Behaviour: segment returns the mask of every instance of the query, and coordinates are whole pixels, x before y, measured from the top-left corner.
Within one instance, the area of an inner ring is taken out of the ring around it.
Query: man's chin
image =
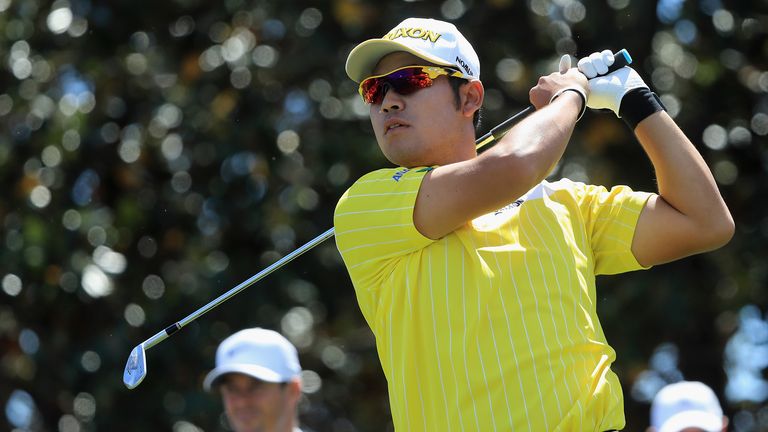
[[[237,432],[259,432],[264,430],[263,427],[258,419],[250,417],[244,418],[239,418],[232,421],[233,430]]]

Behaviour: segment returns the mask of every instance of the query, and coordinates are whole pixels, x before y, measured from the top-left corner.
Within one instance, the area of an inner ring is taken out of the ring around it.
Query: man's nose
[[[404,109],[404,101],[401,95],[395,91],[390,87],[385,93],[381,103],[381,107],[380,111],[386,113],[392,111],[398,111]]]

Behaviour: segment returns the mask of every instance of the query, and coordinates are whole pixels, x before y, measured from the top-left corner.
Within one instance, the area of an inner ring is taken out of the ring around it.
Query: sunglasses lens
[[[398,70],[385,76],[366,79],[361,85],[361,93],[365,102],[371,104],[377,104],[381,103],[386,92],[390,87],[398,93],[402,95],[408,95],[420,89],[428,87],[432,85],[433,81],[426,72],[419,67],[414,67]]]
[[[384,84],[381,78],[370,78],[362,82],[360,87],[362,96],[364,101],[369,104],[380,103],[384,93],[382,87]]]

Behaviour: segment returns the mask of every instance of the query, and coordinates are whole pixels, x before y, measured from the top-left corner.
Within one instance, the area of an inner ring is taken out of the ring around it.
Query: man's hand
[[[636,71],[628,66],[623,67],[607,75],[600,76],[608,71],[608,67],[612,65],[614,61],[613,53],[609,50],[594,53],[587,57],[580,59],[578,63],[578,70],[589,79],[588,85],[589,91],[587,106],[593,109],[610,109],[620,118],[619,111],[622,99],[630,90],[648,87]]]
[[[558,95],[562,93],[565,89],[572,89],[578,92],[580,90],[585,97],[588,93],[587,84],[587,78],[575,68],[571,68],[564,73],[556,72],[540,78],[537,84],[529,92],[530,101],[537,110],[548,104]]]

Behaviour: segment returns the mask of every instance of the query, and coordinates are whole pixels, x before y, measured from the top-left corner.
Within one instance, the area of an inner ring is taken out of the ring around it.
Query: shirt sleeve
[[[416,168],[412,169],[400,168],[379,170],[363,176],[346,191],[337,204],[334,216],[336,243],[356,289],[376,289],[388,274],[395,258],[423,248],[433,241],[420,233],[416,228],[413,221],[413,211],[419,188],[424,177],[431,168]]]
[[[647,268],[638,263],[631,250],[632,242],[639,217],[647,201],[652,194],[645,192],[637,192],[626,186],[615,186],[609,190],[602,186],[579,184],[579,195],[580,207],[595,261],[595,274],[614,274]]]

